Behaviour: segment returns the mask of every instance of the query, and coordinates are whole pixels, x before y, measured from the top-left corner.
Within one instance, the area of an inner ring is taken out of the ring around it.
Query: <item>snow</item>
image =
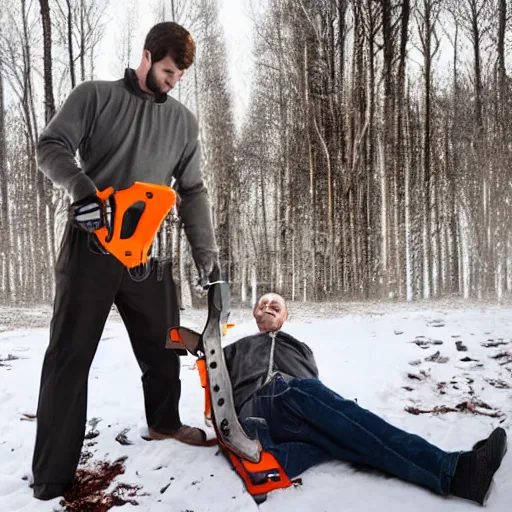
[[[505,364],[508,358],[493,359],[494,355],[512,353],[512,316],[509,308],[501,306],[429,304],[410,306],[373,304],[309,306],[294,304],[285,330],[310,345],[315,353],[322,380],[333,389],[402,428],[420,435],[447,450],[466,450],[500,424],[510,433],[512,410],[512,389],[495,387],[497,382],[512,387],[512,362]],[[88,419],[98,418],[99,436],[94,439],[89,462],[127,457],[125,472],[114,481],[143,486],[136,498],[139,504],[135,510],[156,512],[163,511],[257,511],[258,507],[244,489],[242,482],[215,448],[190,447],[171,440],[148,442],[139,437],[145,428],[139,370],[131,351],[125,329],[113,314],[107,324],[90,373]],[[63,510],[59,499],[43,502],[32,499],[30,466],[36,425],[34,421],[19,421],[24,413],[35,413],[41,365],[48,339],[49,309],[41,309],[31,313],[5,308],[0,311],[0,384],[0,511],[5,512]],[[456,498],[442,498],[427,490],[378,474],[359,471],[343,462],[332,462],[311,469],[302,475],[302,486],[272,492],[260,511],[378,511],[415,512],[439,510],[450,512],[466,511],[477,506]],[[195,425],[202,425],[203,393],[192,356],[182,359],[182,422]],[[510,449],[495,477],[494,488],[486,508],[494,512],[508,512],[512,498],[512,457]],[[477,407],[476,411],[500,416],[494,417],[460,412],[412,415],[405,408],[432,409],[436,406],[454,407],[472,397],[489,405],[491,409]],[[231,318],[237,325],[227,336],[227,343],[254,332],[255,327],[247,310],[235,310]],[[199,330],[206,318],[205,311],[190,311],[183,314],[182,324]],[[124,446],[114,440],[125,428],[132,445]],[[438,351],[448,362],[424,361]],[[412,341],[443,341],[423,349]],[[496,347],[484,347],[482,343],[504,343]]]

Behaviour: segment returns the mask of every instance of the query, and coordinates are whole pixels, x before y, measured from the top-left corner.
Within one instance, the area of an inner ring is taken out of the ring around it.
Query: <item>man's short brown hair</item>
[[[157,62],[163,59],[168,55],[173,59],[179,69],[184,70],[190,67],[194,61],[195,53],[195,44],[190,33],[185,28],[178,24],[173,22],[162,22],[153,26],[148,33],[143,47],[151,52],[152,62]]]

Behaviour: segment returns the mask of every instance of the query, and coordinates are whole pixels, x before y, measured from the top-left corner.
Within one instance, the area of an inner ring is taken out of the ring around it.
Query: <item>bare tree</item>
[[[203,156],[203,169],[212,200],[214,223],[220,248],[220,260],[223,266],[222,272],[228,279],[232,278],[234,259],[232,248],[231,212],[235,206],[237,185],[234,167],[235,163],[235,137],[233,111],[226,75],[224,71],[227,66],[225,43],[218,19],[218,6],[213,0],[199,0],[198,5],[198,45],[200,49],[197,61],[201,92],[199,96],[201,112],[201,144]]]
[[[59,43],[66,48],[68,57],[68,70],[72,89],[77,85],[77,66],[80,80],[81,81],[94,78],[94,53],[104,35],[106,18],[105,13],[108,6],[108,1],[96,0],[64,0],[55,0],[56,5],[55,16],[55,25],[57,29]],[[86,67],[89,62],[89,68]]]
[[[123,19],[121,24],[120,33],[118,37],[117,49],[117,58],[121,73],[125,68],[130,67],[133,55],[133,49],[132,45],[137,25],[137,12],[135,0],[131,0],[126,4],[126,8],[123,12]]]
[[[422,0],[415,11],[417,25],[420,42],[420,49],[423,59],[424,103],[422,111],[423,117],[423,137],[422,158],[423,162],[422,169],[424,184],[423,208],[424,238],[423,242],[424,250],[424,264],[426,279],[424,295],[428,297],[434,294],[433,271],[434,261],[440,261],[434,259],[432,234],[439,231],[439,226],[434,226],[433,217],[434,209],[433,192],[432,145],[432,74],[433,60],[439,49],[439,39],[436,33],[436,25],[439,19],[441,8],[441,0]]]
[[[45,102],[45,120],[47,124],[55,113],[55,102],[53,92],[52,61],[52,46],[51,27],[50,10],[48,0],[40,0],[42,24],[43,26],[43,47],[44,55],[43,59],[44,65]]]
[[[8,182],[7,154],[5,126],[4,80],[2,59],[0,57],[0,237],[2,241],[2,246],[0,250],[0,288],[4,302],[10,298],[11,292],[10,259],[11,254],[10,245],[11,232],[9,220]]]

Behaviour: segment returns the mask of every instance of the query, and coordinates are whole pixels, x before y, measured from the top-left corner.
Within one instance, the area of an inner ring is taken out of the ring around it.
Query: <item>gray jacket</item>
[[[299,341],[286,333],[280,331],[275,334],[275,341],[273,353],[272,333],[261,333],[243,338],[224,348],[224,354],[228,371],[230,375],[233,389],[235,408],[238,414],[246,401],[267,382],[268,377],[278,372],[286,377],[309,378],[318,378],[318,369],[312,351],[306,344]]]
[[[175,187],[181,198],[179,212],[193,251],[217,252],[213,231],[209,201],[200,170],[200,152],[198,140],[198,126],[194,116],[184,105],[167,95],[164,102],[155,102],[155,98],[141,90],[134,70],[127,68],[124,79],[113,81],[86,81],[75,87],[65,102],[43,131],[38,142],[37,153],[39,166],[43,173],[56,185],[65,189],[75,201],[111,186],[116,190],[126,188],[138,181],[170,186],[173,176],[176,180]],[[81,166],[76,163],[75,156],[78,149]]]

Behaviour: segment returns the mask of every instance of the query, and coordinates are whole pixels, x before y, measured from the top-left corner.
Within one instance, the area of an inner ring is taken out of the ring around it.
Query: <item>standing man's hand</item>
[[[100,198],[96,195],[92,195],[71,204],[71,214],[74,224],[85,231],[89,232],[93,232],[109,223],[109,217],[111,213],[107,211],[107,208]]]
[[[206,251],[201,251],[195,254],[195,261],[199,276],[198,287],[203,290],[207,288],[209,284],[219,281],[221,277],[220,266],[217,253]]]

